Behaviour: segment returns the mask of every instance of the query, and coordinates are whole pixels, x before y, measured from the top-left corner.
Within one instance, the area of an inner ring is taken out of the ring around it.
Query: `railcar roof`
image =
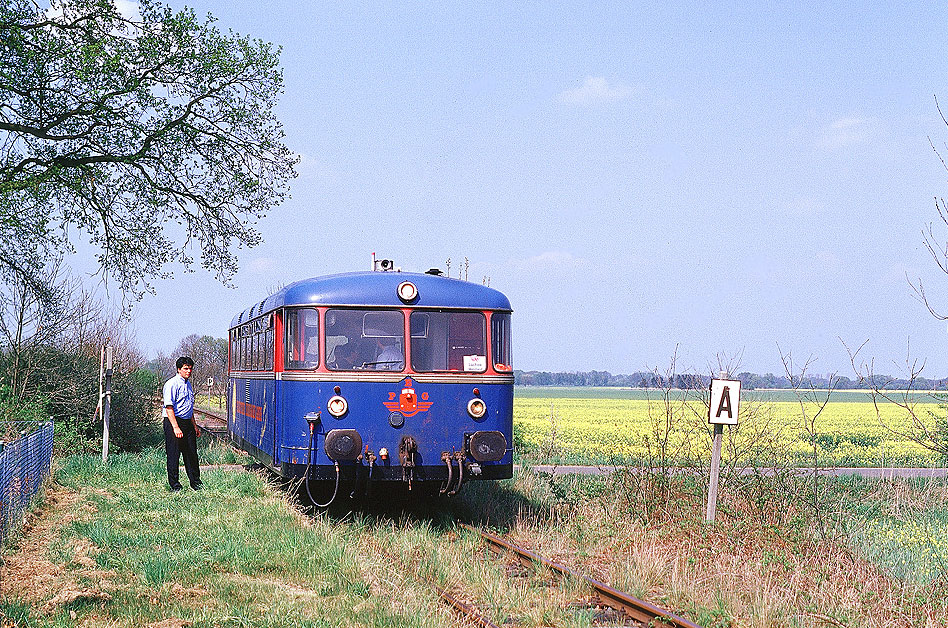
[[[230,325],[234,327],[263,313],[285,306],[317,305],[322,306],[378,306],[401,307],[405,305],[397,296],[396,289],[399,284],[409,280],[418,288],[418,297],[410,306],[428,308],[464,308],[511,311],[509,299],[500,292],[482,285],[448,277],[420,273],[367,271],[329,275],[302,280],[288,286],[235,316]]]

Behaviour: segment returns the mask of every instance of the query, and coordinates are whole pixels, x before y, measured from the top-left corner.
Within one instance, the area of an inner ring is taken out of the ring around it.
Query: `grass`
[[[544,520],[518,522],[522,536],[555,552],[587,556],[594,565],[604,565],[605,580],[642,597],[663,600],[705,626],[948,626],[948,505],[948,492],[944,480],[873,481],[856,478],[816,479],[796,476],[791,466],[813,464],[811,445],[816,444],[819,465],[935,464],[938,460],[928,451],[887,431],[879,422],[872,404],[840,398],[831,403],[807,432],[798,403],[745,398],[740,429],[728,431],[725,441],[725,472],[715,525],[702,523],[707,475],[666,476],[659,471],[675,464],[705,468],[711,440],[704,407],[689,399],[670,399],[667,404],[630,395],[611,394],[549,398],[528,395],[517,397],[515,427],[524,460],[556,463],[592,460],[606,463],[643,464],[652,471],[615,473],[612,485],[603,486],[588,478],[547,478],[550,497],[564,512],[553,525]],[[772,468],[767,473],[744,476],[733,471],[763,463]],[[901,418],[894,405],[881,408],[883,419],[896,426]],[[945,410],[933,402],[919,409],[941,412]]]
[[[907,481],[892,486],[892,490],[869,501],[877,505],[875,516],[868,517],[859,525],[850,525],[850,532],[854,546],[889,573],[903,581],[924,585],[934,582],[948,582],[948,487],[945,483],[922,479]]]
[[[137,626],[166,621],[195,626],[438,626],[453,624],[455,616],[438,601],[427,580],[479,599],[490,616],[512,618],[527,625],[588,626],[588,613],[571,608],[564,600],[577,594],[575,585],[550,596],[547,575],[539,570],[510,581],[504,562],[488,559],[476,536],[454,527],[455,520],[493,515],[505,522],[530,503],[529,498],[501,483],[472,486],[467,498],[446,507],[421,506],[406,512],[399,503],[383,501],[381,508],[352,512],[341,510],[303,517],[288,495],[256,474],[226,469],[205,471],[205,490],[171,494],[165,491],[162,452],[154,449],[141,456],[116,456],[104,467],[96,457],[74,456],[61,461],[52,490],[57,500],[22,538],[49,541],[32,556],[38,574],[17,572],[23,580],[35,575],[40,587],[23,586],[0,601],[0,617],[19,626]],[[14,556],[28,548],[10,547],[7,555]],[[75,591],[76,595],[61,599],[61,591]]]
[[[788,487],[773,480],[768,508],[754,507],[741,486],[724,486],[717,520],[713,526],[702,523],[704,492],[684,477],[673,481],[669,491],[671,499],[644,513],[629,503],[622,476],[616,476],[613,484],[581,477],[547,478],[537,480],[549,484],[550,497],[562,504],[547,513],[519,519],[511,533],[547,556],[581,557],[587,568],[605,581],[638,596],[678,609],[702,626],[948,626],[947,577],[941,566],[948,553],[940,548],[938,555],[892,546],[904,565],[914,565],[909,577],[872,553],[881,547],[870,534],[876,521],[903,521],[909,504],[916,517],[929,518],[944,509],[945,482],[874,482],[855,478],[831,479],[821,486],[820,513],[812,509],[808,482],[797,478]],[[827,523],[826,534],[818,534],[820,518]]]
[[[0,599],[0,625],[44,628],[56,626],[139,626],[166,621],[162,626],[456,626],[457,618],[438,601],[427,582],[436,582],[477,605],[492,621],[534,627],[589,627],[600,612],[579,602],[589,595],[580,582],[553,587],[544,569],[525,569],[489,554],[475,535],[456,526],[458,520],[494,529],[542,554],[686,616],[703,626],[939,626],[948,621],[943,552],[925,554],[923,547],[889,541],[877,532],[887,525],[919,536],[944,524],[947,489],[941,482],[871,482],[854,478],[828,481],[819,488],[827,535],[818,534],[806,478],[765,478],[765,486],[724,484],[717,523],[704,525],[702,485],[684,477],[650,485],[664,496],[645,511],[633,506],[632,477],[551,477],[523,469],[513,481],[469,484],[456,501],[410,507],[383,500],[359,510],[339,509],[310,516],[301,513],[290,495],[256,474],[222,468],[205,471],[205,491],[165,492],[162,451],[152,450],[141,456],[116,456],[104,468],[96,457],[71,457],[60,462],[48,502],[5,556],[11,569],[24,567],[14,559],[35,542],[33,560],[39,586],[24,586]],[[908,564],[927,565],[910,573],[898,569]]]
[[[162,451],[152,451],[143,456],[115,456],[105,468],[96,458],[79,456],[66,459],[56,473],[57,491],[75,496],[72,506],[58,513],[45,554],[52,564],[77,567],[39,591],[23,592],[41,599],[4,599],[1,609],[5,618],[17,617],[17,626],[58,626],[68,616],[74,624],[137,626],[174,618],[193,626],[315,626],[364,625],[435,626],[444,624],[443,610],[426,595],[394,608],[388,596],[374,595],[368,574],[386,570],[377,557],[358,553],[354,528],[337,525],[330,517],[302,518],[285,495],[252,473],[226,470],[206,470],[204,491],[165,492]],[[100,592],[104,595],[85,594],[57,606],[54,612],[43,612],[58,591],[70,589]]]
[[[113,457],[103,466],[96,455],[60,459],[44,503],[4,552],[8,574],[16,573],[23,585],[0,584],[0,626],[54,627],[71,626],[327,626],[427,627],[457,625],[458,619],[438,601],[428,582],[435,582],[477,606],[494,622],[536,627],[576,627],[611,622],[582,601],[589,595],[579,582],[553,588],[544,569],[525,569],[489,554],[473,534],[456,526],[461,521],[494,529],[531,549],[709,627],[898,626],[932,628],[948,626],[948,490],[944,480],[873,480],[799,477],[789,466],[801,459],[789,444],[800,440],[789,403],[753,401],[739,431],[728,433],[717,521],[703,523],[707,475],[662,474],[669,461],[690,460],[680,443],[706,445],[707,429],[690,405],[649,406],[635,419],[636,399],[517,399],[516,427],[527,442],[525,466],[512,481],[469,483],[455,501],[406,505],[382,498],[353,511],[345,500],[339,508],[310,515],[301,511],[293,496],[263,476],[225,466],[204,471],[205,491],[166,492],[163,449]],[[602,460],[649,460],[648,470],[593,477],[535,474],[529,462],[562,460],[597,450]],[[881,447],[885,437],[853,421],[815,433],[823,458],[845,447]],[[248,463],[228,447],[202,438],[202,464]],[[734,469],[768,456],[775,469],[743,476]],[[534,418],[543,437],[531,442],[528,428]],[[632,443],[639,451],[616,449],[618,442]],[[621,432],[638,429],[636,440]]]

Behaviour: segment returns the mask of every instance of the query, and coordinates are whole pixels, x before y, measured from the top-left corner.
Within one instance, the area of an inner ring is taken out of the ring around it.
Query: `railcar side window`
[[[512,372],[511,316],[510,313],[496,312],[491,315],[491,340],[492,358],[495,370],[499,372]]]
[[[298,308],[286,310],[285,323],[286,335],[285,352],[286,356],[285,367],[289,369],[305,369],[316,368],[319,363],[319,342],[318,311],[314,308]]]
[[[269,327],[264,334],[265,350],[265,357],[264,370],[273,370],[274,362],[274,331],[272,327]]]
[[[232,370],[272,370],[273,364],[273,318],[271,314],[248,322],[230,331],[230,357]]]
[[[326,336],[327,367],[332,370],[388,371],[402,371],[405,365],[404,352],[404,318],[402,312],[395,310],[333,309],[327,311],[325,320]]]
[[[479,312],[433,311],[415,311],[410,316],[412,368],[420,372],[439,371],[484,372],[487,367],[486,336],[486,318]]]

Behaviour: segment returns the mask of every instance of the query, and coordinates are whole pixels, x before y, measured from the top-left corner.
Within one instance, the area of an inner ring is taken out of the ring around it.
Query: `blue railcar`
[[[506,296],[491,288],[443,276],[435,270],[425,274],[369,271],[326,276],[295,282],[237,315],[230,326],[228,428],[232,441],[284,477],[340,483],[369,487],[377,483],[403,483],[410,490],[431,488],[452,495],[468,480],[511,478],[513,382],[511,351],[511,306]]]

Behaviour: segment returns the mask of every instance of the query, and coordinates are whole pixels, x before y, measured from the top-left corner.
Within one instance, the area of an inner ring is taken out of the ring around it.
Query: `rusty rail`
[[[226,424],[227,419],[225,415],[210,411],[197,408],[193,408],[193,412],[218,421]]]
[[[458,599],[445,589],[434,583],[429,583],[437,592],[443,601],[454,609],[459,613],[470,619],[473,623],[482,628],[501,628],[481,614],[476,608],[463,602]]]
[[[226,417],[210,411],[194,408],[195,420],[199,414],[206,419],[198,424],[201,429],[214,436],[223,437],[227,431],[227,421]]]
[[[571,577],[576,578],[588,584],[602,603],[624,613],[634,620],[658,628],[702,628],[696,624],[648,602],[641,600],[582,574],[576,572],[565,566],[550,560],[489,533],[461,523],[462,527],[478,534],[488,543],[499,550],[512,552],[523,565],[541,564],[561,577]]]

